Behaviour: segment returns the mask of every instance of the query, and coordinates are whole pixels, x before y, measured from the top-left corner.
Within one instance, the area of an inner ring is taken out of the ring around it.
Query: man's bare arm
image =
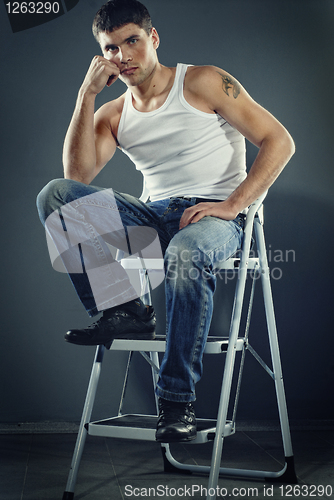
[[[290,135],[282,125],[267,111],[254,101],[234,78],[218,68],[208,67],[200,68],[192,90],[201,100],[205,98],[208,103],[209,109],[218,113],[260,149],[258,154],[246,178],[234,192],[222,203],[202,203],[186,210],[180,222],[180,229],[190,223],[196,222],[206,215],[210,215],[232,221],[242,210],[248,206],[272,185],[290,159],[294,152],[294,143]]]
[[[110,160],[114,153],[116,148],[116,142],[111,132],[110,125],[103,111],[98,111],[94,117],[95,97],[106,85],[109,86],[116,80],[119,74],[119,69],[111,62],[100,56],[96,56],[92,61],[83,83],[79,91],[75,108],[65,139],[63,153],[64,177],[89,184],[106,163]]]

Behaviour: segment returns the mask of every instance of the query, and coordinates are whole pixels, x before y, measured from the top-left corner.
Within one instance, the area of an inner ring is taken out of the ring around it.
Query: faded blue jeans
[[[161,364],[160,375],[156,391],[158,396],[173,401],[187,402],[196,400],[195,385],[202,376],[202,358],[213,312],[213,296],[220,262],[229,258],[241,247],[243,232],[243,219],[240,215],[233,221],[227,221],[214,217],[206,217],[179,230],[179,222],[184,210],[197,203],[198,199],[171,198],[153,202],[144,203],[131,195],[123,194],[70,180],[58,179],[52,181],[42,190],[37,199],[37,205],[40,218],[43,224],[54,211],[62,212],[64,205],[72,203],[74,212],[81,211],[77,219],[84,219],[85,215],[79,199],[89,199],[89,205],[103,206],[96,223],[100,226],[106,226],[104,233],[119,234],[119,227],[108,227],[113,224],[119,225],[119,220],[110,215],[115,208],[123,226],[128,229],[137,226],[153,228],[158,235],[165,264],[165,282],[167,325],[167,338],[166,351]],[[106,307],[111,307],[114,293],[111,289],[111,301],[109,306],[105,300],[102,306],[97,304],[83,263],[83,272],[69,273],[78,294],[89,315],[93,316]],[[117,268],[110,275],[120,289],[124,302],[131,300],[136,296],[123,271]],[[95,240],[95,251],[105,253],[100,238]],[[104,264],[109,267],[115,264],[111,258]],[[102,204],[98,195],[103,192]],[[101,249],[96,242],[101,243]]]

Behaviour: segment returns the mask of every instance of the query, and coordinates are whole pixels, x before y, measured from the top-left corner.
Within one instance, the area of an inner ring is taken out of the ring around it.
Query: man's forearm
[[[286,131],[275,137],[268,136],[263,140],[258,154],[253,164],[247,177],[239,186],[225,201],[219,202],[210,202],[200,203],[185,210],[180,221],[180,229],[182,229],[191,223],[197,222],[206,216],[212,216],[228,220],[234,220],[241,211],[246,208],[270,187],[294,153],[294,144],[292,139]]]
[[[257,156],[250,170],[246,179],[241,184],[230,196],[225,202],[230,206],[232,210],[238,213],[248,206],[272,185],[279,175],[294,153],[294,143],[290,135],[285,131],[278,137],[269,137],[264,139]]]
[[[93,179],[96,163],[95,141],[94,134],[94,116],[95,94],[83,92],[80,88],[75,108],[64,142],[63,155],[64,177],[82,182],[87,184]]]

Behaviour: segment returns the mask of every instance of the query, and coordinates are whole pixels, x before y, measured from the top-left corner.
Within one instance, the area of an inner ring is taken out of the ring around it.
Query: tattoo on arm
[[[236,99],[238,96],[240,92],[240,86],[238,82],[235,79],[220,72],[218,72],[222,78],[222,87],[224,92],[229,96],[229,89],[232,89],[234,99]]]

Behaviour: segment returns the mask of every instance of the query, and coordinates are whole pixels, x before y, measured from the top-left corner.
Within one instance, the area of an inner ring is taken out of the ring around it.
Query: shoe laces
[[[182,417],[186,417],[187,420],[195,418],[195,415],[192,403],[188,402],[184,403],[177,403],[166,400],[159,402],[159,420],[172,420],[179,419]]]
[[[96,327],[100,327],[102,322],[103,322],[103,318],[105,321],[105,317],[104,319],[103,316],[99,318],[99,319],[88,326],[85,328],[88,330],[96,329]]]

